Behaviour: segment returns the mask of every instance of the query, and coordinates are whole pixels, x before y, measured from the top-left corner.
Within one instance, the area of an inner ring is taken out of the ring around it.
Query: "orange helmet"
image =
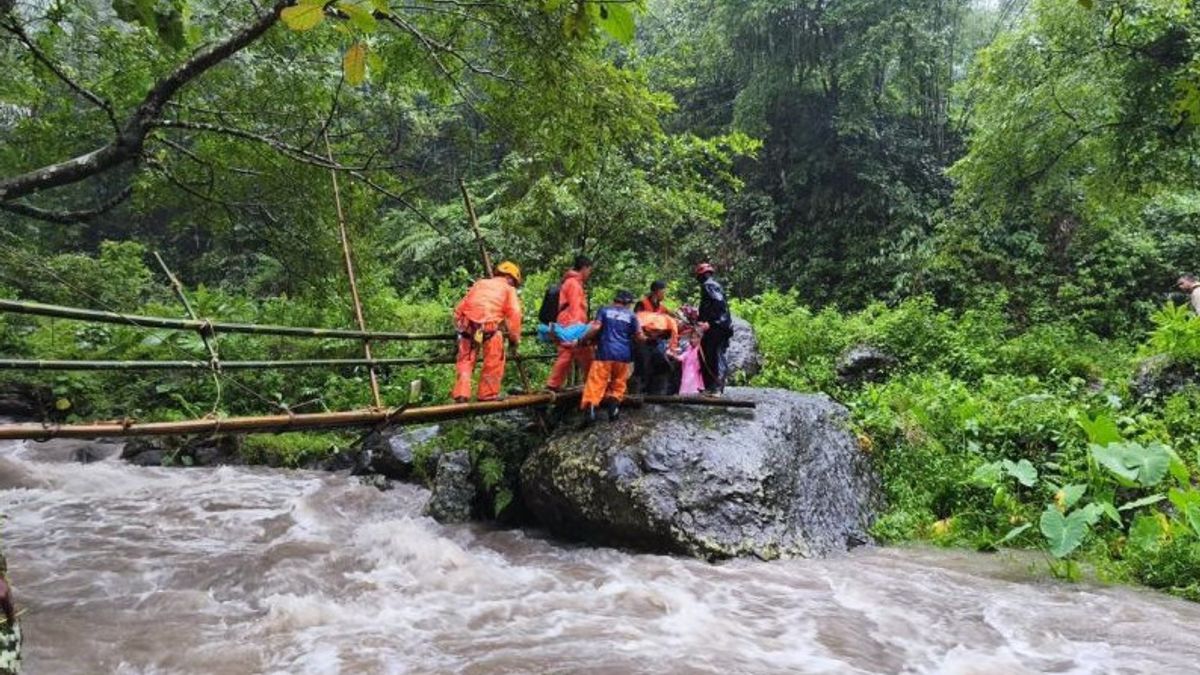
[[[715,273],[715,268],[709,262],[701,262],[696,266],[694,274],[697,278],[707,274]]]

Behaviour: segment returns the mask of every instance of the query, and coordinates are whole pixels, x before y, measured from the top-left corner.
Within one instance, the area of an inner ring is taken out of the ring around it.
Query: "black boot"
[[[609,422],[614,422],[619,418],[620,412],[619,404],[615,401],[611,401],[607,407],[607,414]]]
[[[592,426],[596,421],[596,410],[595,406],[589,406],[583,410],[583,419],[580,425],[580,429]]]

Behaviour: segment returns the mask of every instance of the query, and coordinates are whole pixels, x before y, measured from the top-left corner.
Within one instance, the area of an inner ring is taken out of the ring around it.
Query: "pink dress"
[[[693,345],[684,352],[681,359],[681,381],[679,395],[683,396],[696,395],[703,389],[703,381],[701,372],[700,355],[698,346]]]

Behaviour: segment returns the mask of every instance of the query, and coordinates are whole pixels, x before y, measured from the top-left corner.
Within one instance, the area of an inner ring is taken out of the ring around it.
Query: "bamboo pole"
[[[476,213],[464,179],[460,177],[459,182],[460,189],[466,206],[469,223],[473,231],[485,269],[485,273],[489,277],[493,276],[493,266],[489,254],[487,250],[486,243],[479,228]]]
[[[359,294],[352,259],[347,228],[340,198],[340,193],[336,170],[331,168],[330,172],[344,262],[349,282],[356,322],[360,331],[366,332],[366,325]],[[373,365],[369,367],[369,381],[375,408],[383,408],[377,374]],[[335,165],[331,147],[328,138],[327,131],[323,131],[323,138],[330,164]],[[364,338],[362,343],[365,357],[368,361],[372,360],[370,340]]]
[[[55,438],[95,438],[229,433],[277,433],[332,428],[373,426],[385,423],[400,426],[427,423],[494,414],[518,409],[573,402],[581,396],[581,390],[575,389],[562,392],[544,392],[511,397],[497,401],[441,405],[388,411],[376,409],[323,413],[242,417],[220,419],[208,418],[175,422],[140,423],[129,421],[113,421],[63,425],[46,425],[34,423],[0,425],[0,440],[45,440]],[[689,405],[729,408],[755,408],[756,402],[719,398],[668,396],[629,397],[625,403],[632,406],[640,404]]]
[[[167,318],[102,311],[7,299],[0,299],[0,312],[123,325],[146,328],[192,331],[200,331],[210,327],[214,333],[229,333],[314,338],[389,341],[449,341],[457,339],[456,333],[441,333],[431,334],[300,327]]]
[[[137,370],[208,370],[211,366],[208,362],[180,360],[146,361],[51,360],[19,359],[0,359],[0,370],[57,371],[114,371]],[[381,367],[433,365],[455,363],[455,356],[423,358],[335,359],[316,359],[281,361],[262,360],[258,361],[225,361],[221,363],[222,370],[287,369],[314,368]],[[536,360],[552,360],[551,354],[531,357]]]
[[[194,320],[200,320],[184,291],[181,283],[168,267],[159,253],[155,251],[154,256],[167,277],[172,288],[183,305],[190,318]],[[212,328],[202,328],[198,332],[210,356],[210,366],[215,370],[219,370],[220,362],[214,341],[216,335],[210,335]]]
[[[399,426],[437,422],[468,417],[494,414],[523,408],[569,402],[578,399],[582,392],[573,390],[564,392],[550,392],[510,397],[505,400],[411,408],[396,414],[388,410],[372,409],[340,412],[190,420],[186,421],[145,423],[114,421],[64,425],[18,424],[0,425],[0,440],[43,440],[55,438],[85,438],[233,433],[286,432],[330,428],[372,426],[386,421]]]

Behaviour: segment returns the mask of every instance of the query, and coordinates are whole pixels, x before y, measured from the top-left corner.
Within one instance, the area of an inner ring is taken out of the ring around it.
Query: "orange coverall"
[[[522,324],[522,309],[516,290],[504,276],[478,280],[455,309],[455,325],[460,335],[456,365],[457,377],[452,393],[453,398],[471,398],[473,368],[481,350],[483,357],[482,372],[478,387],[478,399],[482,401],[498,399],[505,368],[506,356],[501,328],[505,329],[514,347],[519,343]]]
[[[678,323],[673,318],[666,314],[653,311],[638,310],[636,316],[643,331],[648,337],[655,338],[669,337],[669,349],[672,354],[676,353],[678,349],[679,335]]]
[[[633,371],[633,364],[628,362],[614,361],[601,361],[597,360],[592,363],[589,369],[586,384],[581,401],[581,409],[598,406],[606,399],[612,399],[619,403],[623,401],[627,389],[628,381]]]
[[[559,298],[559,310],[556,321],[559,325],[566,326],[588,322],[587,309],[587,298],[580,272],[571,270],[566,273],[560,287]],[[561,388],[570,372],[572,360],[586,373],[593,362],[593,349],[589,346],[567,347],[559,344],[557,357],[554,363],[546,386],[551,389]]]

